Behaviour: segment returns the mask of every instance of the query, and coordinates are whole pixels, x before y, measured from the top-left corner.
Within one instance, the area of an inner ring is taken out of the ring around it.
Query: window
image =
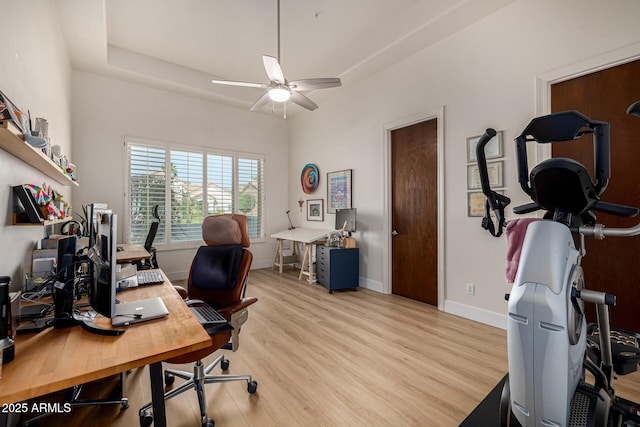
[[[228,152],[219,152],[192,147],[176,146],[131,138],[127,138],[125,142],[127,150],[127,192],[125,196],[129,214],[125,221],[126,232],[130,243],[144,243],[152,218],[153,207],[157,204],[162,219],[154,244],[178,247],[202,241],[201,226],[203,218],[207,215],[227,213],[241,213],[247,216],[249,224],[249,234],[252,239],[264,237],[264,160],[262,156]]]

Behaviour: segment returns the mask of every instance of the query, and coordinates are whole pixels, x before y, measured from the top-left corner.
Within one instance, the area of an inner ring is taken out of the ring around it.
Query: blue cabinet
[[[318,245],[316,253],[316,275],[317,281],[326,287],[330,293],[338,289],[356,289],[359,285],[359,248],[341,248]]]

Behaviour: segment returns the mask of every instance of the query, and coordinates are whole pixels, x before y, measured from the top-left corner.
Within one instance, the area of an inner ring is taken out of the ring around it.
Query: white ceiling
[[[262,53],[277,57],[277,0],[55,0],[74,69],[122,79],[247,109],[263,94],[263,89],[215,85],[210,83],[211,78],[269,83],[262,64]],[[288,80],[321,77],[341,77],[343,86],[352,84],[398,62],[501,8],[515,0],[281,0],[281,65]],[[306,94],[316,100],[321,92]],[[325,90],[325,92],[338,91],[339,87]]]

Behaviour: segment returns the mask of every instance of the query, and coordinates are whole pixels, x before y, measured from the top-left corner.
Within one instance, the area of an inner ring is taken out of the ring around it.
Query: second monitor
[[[356,208],[349,208],[347,209],[336,209],[335,226],[336,230],[343,230],[348,233],[350,237],[351,233],[356,231]]]

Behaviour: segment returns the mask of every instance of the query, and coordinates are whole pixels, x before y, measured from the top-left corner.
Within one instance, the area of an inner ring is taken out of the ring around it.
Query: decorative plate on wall
[[[318,189],[319,185],[320,177],[318,167],[314,164],[307,164],[302,168],[301,179],[301,183],[303,191],[308,194],[314,193]]]

